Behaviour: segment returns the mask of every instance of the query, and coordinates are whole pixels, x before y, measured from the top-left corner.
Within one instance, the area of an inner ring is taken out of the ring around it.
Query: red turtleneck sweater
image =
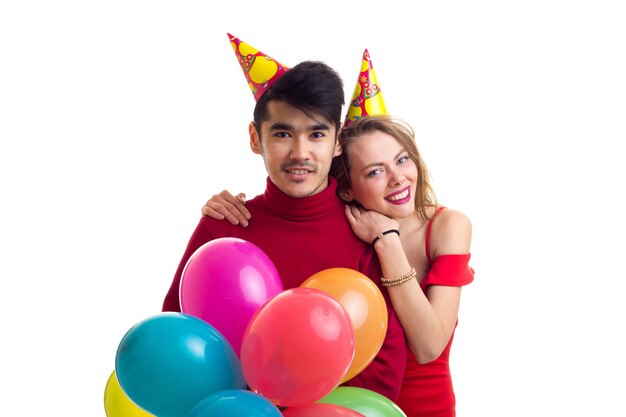
[[[203,216],[190,239],[163,304],[163,311],[180,311],[179,290],[181,275],[188,259],[200,246],[213,239],[225,237],[236,237],[255,244],[267,254],[277,268],[285,289],[297,287],[313,274],[328,268],[341,267],[357,270],[369,277],[379,286],[387,303],[389,321],[386,338],[377,356],[369,366],[346,384],[365,388],[380,393],[395,401],[398,396],[405,366],[406,348],[404,334],[389,300],[387,291],[380,285],[381,270],[380,265],[373,249],[354,235],[344,215],[344,204],[336,195],[336,180],[329,176],[329,186],[320,193],[304,198],[292,198],[283,193],[268,179],[265,193],[247,202],[246,207],[253,216],[248,227],[235,226],[226,221],[222,221]]]

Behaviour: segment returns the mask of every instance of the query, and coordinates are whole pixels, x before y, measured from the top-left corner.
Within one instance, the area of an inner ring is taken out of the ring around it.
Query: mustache
[[[288,163],[281,165],[282,170],[299,169],[309,169],[313,171],[317,171],[317,165],[313,163],[306,161],[304,162],[294,162]]]

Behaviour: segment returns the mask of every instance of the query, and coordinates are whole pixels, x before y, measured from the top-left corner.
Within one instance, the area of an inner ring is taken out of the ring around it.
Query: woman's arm
[[[227,190],[224,190],[220,193],[212,196],[205,204],[202,209],[202,214],[213,218],[219,220],[225,219],[229,221],[234,225],[239,224],[245,228],[248,224],[248,220],[252,217],[245,207],[245,193],[240,193],[234,196]]]
[[[460,300],[461,287],[431,285],[424,294],[417,280],[414,279],[399,285],[387,287],[395,311],[404,329],[407,340],[419,363],[427,363],[439,357],[449,340],[456,322]],[[432,257],[448,254],[468,253],[471,236],[471,226],[468,219],[462,213],[451,210],[444,210],[433,224],[431,243]],[[390,279],[402,276],[412,269],[398,234],[390,233],[375,242],[375,246],[381,265],[384,277]],[[397,222],[378,213],[365,211],[355,208],[348,208],[345,213],[356,234],[363,240],[370,242],[377,234],[394,226]]]

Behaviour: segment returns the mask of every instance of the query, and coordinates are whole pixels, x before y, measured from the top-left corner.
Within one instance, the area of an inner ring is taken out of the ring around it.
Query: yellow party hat
[[[361,118],[374,115],[386,115],[387,111],[371,60],[367,48],[363,54],[361,69],[357,81],[353,95],[349,106],[344,126],[346,126]]]
[[[257,101],[270,86],[288,70],[287,67],[234,36],[228,33],[229,40],[243,71],[253,95]]]

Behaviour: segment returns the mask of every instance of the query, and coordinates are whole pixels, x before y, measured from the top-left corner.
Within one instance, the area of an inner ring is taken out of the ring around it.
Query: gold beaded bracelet
[[[411,268],[411,270],[407,273],[399,277],[392,279],[387,279],[383,277],[381,277],[381,281],[382,285],[386,287],[399,285],[409,281],[416,278],[417,274],[415,268]]]

